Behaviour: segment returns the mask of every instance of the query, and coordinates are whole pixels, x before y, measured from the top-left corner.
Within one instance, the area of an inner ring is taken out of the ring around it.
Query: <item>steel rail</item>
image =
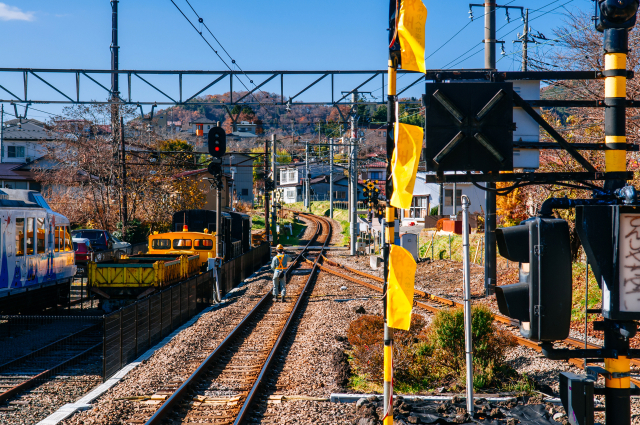
[[[165,417],[172,411],[175,406],[179,404],[188,392],[190,387],[198,382],[198,379],[212,367],[216,361],[229,346],[234,339],[241,334],[251,320],[268,304],[271,295],[268,291],[262,298],[241,321],[224,339],[214,350],[162,405],[158,409],[146,422],[145,425],[156,425],[161,424]],[[287,269],[285,273],[288,277],[292,269],[300,263],[304,257],[304,253],[316,240],[321,233],[321,225],[318,223],[316,231],[305,247]],[[247,410],[250,405],[245,398],[243,409]],[[294,313],[292,312],[288,320],[285,324],[286,329]],[[299,296],[296,307],[305,291],[303,290]],[[257,377],[261,380],[262,373]],[[268,359],[269,363],[272,356],[270,355]]]
[[[25,390],[37,385],[38,382],[45,379],[70,365],[80,360],[102,346],[103,342],[100,342],[69,359],[62,362],[53,367],[38,374],[0,394],[0,403],[5,401]]]
[[[250,391],[246,398],[236,419],[233,425],[238,425],[242,423],[249,412],[254,399],[263,380],[269,371],[272,361],[279,349],[282,342],[299,310],[300,306],[305,295],[308,292],[314,277],[317,272],[322,252],[326,247],[330,241],[332,228],[331,223],[327,220],[313,217],[320,229],[322,220],[327,227],[327,233],[321,250],[319,254],[316,258],[312,269],[308,279],[279,335]]]
[[[79,331],[66,336],[50,343],[42,347],[24,355],[20,357],[9,361],[5,363],[0,365],[0,373],[6,369],[28,359],[35,357],[44,352],[52,349],[82,335],[99,329],[103,325],[99,323]]]
[[[382,293],[382,288],[340,273],[330,269],[325,266],[320,266],[321,270],[326,271],[332,274]],[[425,298],[450,307],[462,307],[464,304],[432,294],[426,293],[417,289],[414,291],[418,294],[422,293]],[[507,325],[519,328],[519,322],[504,315],[494,314],[494,320]],[[364,276],[368,278],[377,280],[379,277],[360,271],[359,271],[335,262],[328,260],[326,261],[350,272]],[[541,348],[536,342],[517,336],[516,337],[518,344],[534,349],[541,353]],[[579,348],[584,348],[584,341],[571,337],[559,342]],[[431,312],[436,313],[443,309],[435,307],[420,301],[414,300],[414,305]],[[583,359],[571,358],[568,361],[577,367],[584,368],[584,363]],[[603,347],[591,343],[587,343],[587,347],[591,349],[600,349]],[[640,367],[640,359],[630,359],[632,365]],[[640,386],[640,379],[630,378],[635,385]]]

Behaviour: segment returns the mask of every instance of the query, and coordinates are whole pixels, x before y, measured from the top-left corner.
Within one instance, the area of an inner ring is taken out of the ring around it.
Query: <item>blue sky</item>
[[[189,0],[225,48],[244,70],[382,69],[386,67],[387,14],[388,1],[346,0],[269,1],[239,0],[229,1]],[[4,0],[0,5],[0,35],[4,41],[2,48],[2,67],[109,69],[110,65],[111,11],[109,0]],[[214,54],[177,10],[170,0],[121,0],[119,4],[120,69],[198,69],[222,70],[226,67]],[[482,48],[479,43],[483,37],[482,8],[474,8],[475,20],[470,23],[468,2],[457,0],[423,0],[429,12],[426,28],[427,68],[479,68],[483,66]],[[531,28],[553,38],[553,28],[561,25],[568,11],[584,10],[591,11],[591,0],[506,0],[500,3],[531,8]],[[499,70],[519,69],[519,45],[511,43],[523,29],[517,10],[511,10],[511,23],[506,22],[504,11],[498,10],[497,15],[498,38],[505,40],[505,49],[508,55],[498,63]],[[174,0],[187,16],[197,23],[197,19],[185,0]],[[22,91],[18,79],[5,79],[0,73],[0,83]],[[50,90],[34,84],[31,92],[35,98],[40,93],[51,97]],[[53,105],[33,105],[40,110],[59,112],[61,107]],[[461,32],[433,56],[428,56],[464,27]],[[35,118],[47,118],[46,114],[35,111],[29,114]],[[225,91],[223,86],[209,93]],[[319,95],[310,90],[309,98]],[[217,49],[215,42],[205,33]],[[469,54],[459,57],[470,49]]]

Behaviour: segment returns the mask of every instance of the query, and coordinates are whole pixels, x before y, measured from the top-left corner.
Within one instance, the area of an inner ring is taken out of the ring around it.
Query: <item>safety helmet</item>
[[[278,244],[276,248],[279,251],[283,251],[284,249],[283,245],[282,244]]]

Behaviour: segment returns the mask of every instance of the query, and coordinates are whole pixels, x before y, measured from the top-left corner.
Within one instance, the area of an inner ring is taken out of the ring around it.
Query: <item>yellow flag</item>
[[[425,60],[425,25],[427,17],[427,10],[421,0],[402,0],[400,7],[398,25],[398,33],[401,51],[401,63],[402,69],[406,70],[417,71],[422,73],[426,73]]]
[[[395,127],[395,136],[396,144],[392,156],[392,169],[393,193],[390,202],[393,207],[407,209],[411,207],[413,193],[423,139],[423,128],[416,126],[407,124],[397,123]]]
[[[389,276],[387,294],[387,321],[389,327],[406,330],[409,330],[413,303],[415,274],[417,266],[413,257],[405,248],[395,245],[391,245],[389,260]]]

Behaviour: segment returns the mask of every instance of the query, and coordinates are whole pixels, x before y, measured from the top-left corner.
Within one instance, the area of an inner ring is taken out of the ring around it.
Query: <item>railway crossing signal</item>
[[[426,146],[424,150],[426,159],[427,171],[509,171],[513,169],[513,83],[459,83],[426,83],[426,94],[422,97],[426,111],[425,118],[426,122],[425,131]]]
[[[209,130],[208,137],[208,146],[209,154],[216,158],[222,158],[226,152],[226,133],[222,127],[213,127]]]
[[[509,317],[520,321],[520,332],[524,337],[537,342],[547,342],[565,339],[569,336],[572,302],[572,283],[571,252],[568,222],[558,219],[536,217],[527,220],[518,225],[496,230],[497,243],[500,255],[512,261],[520,262],[520,282],[513,284],[496,287],[496,299],[500,312]]]
[[[375,187],[378,181],[366,180],[363,190],[363,195],[366,200],[369,213],[373,211],[378,205],[379,199],[379,188]]]

